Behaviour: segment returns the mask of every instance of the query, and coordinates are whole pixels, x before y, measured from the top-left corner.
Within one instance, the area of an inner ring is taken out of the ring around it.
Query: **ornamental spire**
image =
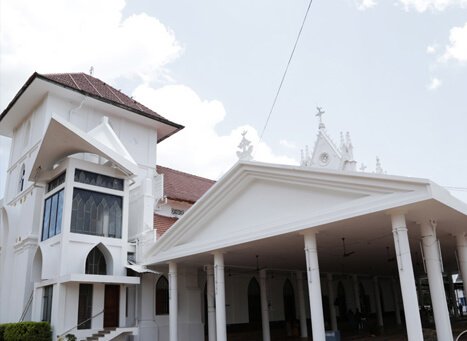
[[[238,146],[240,150],[236,152],[239,160],[251,161],[253,159],[252,154],[253,150],[253,146],[251,145],[251,141],[250,141],[244,137],[247,133],[246,129],[240,134],[242,135],[242,139]]]
[[[322,116],[325,112],[326,111],[322,110],[322,107],[318,107],[316,108],[318,112],[317,113],[315,116],[319,117],[319,128],[320,130],[325,128],[325,126],[323,122],[322,121]]]

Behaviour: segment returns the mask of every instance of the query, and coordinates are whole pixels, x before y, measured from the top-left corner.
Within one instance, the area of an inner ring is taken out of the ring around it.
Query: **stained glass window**
[[[83,170],[77,169],[75,171],[74,181],[95,186],[103,187],[116,190],[123,190],[123,183],[124,185],[123,179],[116,178]]]
[[[75,188],[73,192],[72,212],[71,223],[71,232],[95,235],[116,238],[121,238],[122,226],[122,197],[91,191]]]

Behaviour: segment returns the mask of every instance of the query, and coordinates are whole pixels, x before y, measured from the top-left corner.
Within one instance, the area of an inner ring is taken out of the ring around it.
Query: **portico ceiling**
[[[317,239],[320,270],[324,272],[394,276],[398,273],[390,214],[393,209],[405,211],[414,270],[419,275],[425,274],[420,249],[420,222],[426,219],[436,219],[445,272],[457,272],[455,234],[465,230],[467,225],[466,207],[438,186],[426,180],[407,178],[326,171],[303,170],[297,167],[276,166],[253,163],[243,163],[238,165],[223,178],[163,237],[158,241],[152,250],[147,264],[155,265],[173,261],[180,263],[197,265],[212,264],[213,260],[212,252],[218,250],[224,252],[225,267],[253,269],[264,268],[274,270],[305,270],[305,262],[303,232],[310,229],[318,230]],[[239,201],[251,206],[242,216],[238,216]],[[263,203],[253,204],[258,198],[259,192],[267,196],[262,195]],[[210,210],[205,210],[212,200],[219,205],[212,205]],[[289,204],[302,206],[290,214],[293,209]],[[273,194],[282,200],[267,198]],[[298,196],[300,200],[295,200],[290,196]],[[342,239],[345,238],[345,255]]]

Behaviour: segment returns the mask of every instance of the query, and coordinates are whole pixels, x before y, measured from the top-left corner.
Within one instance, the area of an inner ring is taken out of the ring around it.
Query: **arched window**
[[[18,184],[18,192],[19,192],[23,191],[24,187],[25,173],[25,167],[24,163],[21,167],[19,175]]]
[[[296,317],[295,301],[294,290],[292,285],[289,279],[287,279],[284,284],[283,289],[284,312],[285,321],[294,321]]]
[[[261,321],[261,306],[260,289],[258,281],[253,277],[250,281],[248,288],[248,303],[249,323],[255,325],[259,324]]]
[[[167,279],[165,276],[161,276],[158,280],[156,284],[155,308],[155,311],[156,315],[165,315],[169,314],[169,284]]]
[[[90,252],[87,257],[86,261],[85,272],[86,274],[105,275],[107,274],[107,266],[105,258],[103,254],[99,249],[98,247],[94,247]]]

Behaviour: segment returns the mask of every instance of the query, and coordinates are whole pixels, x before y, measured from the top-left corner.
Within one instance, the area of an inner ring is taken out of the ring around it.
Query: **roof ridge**
[[[208,178],[199,176],[194,174],[189,173],[178,170],[164,166],[160,165],[157,165],[157,167],[160,167],[177,173],[187,175],[197,179],[204,180],[212,182],[216,182],[217,181]]]

